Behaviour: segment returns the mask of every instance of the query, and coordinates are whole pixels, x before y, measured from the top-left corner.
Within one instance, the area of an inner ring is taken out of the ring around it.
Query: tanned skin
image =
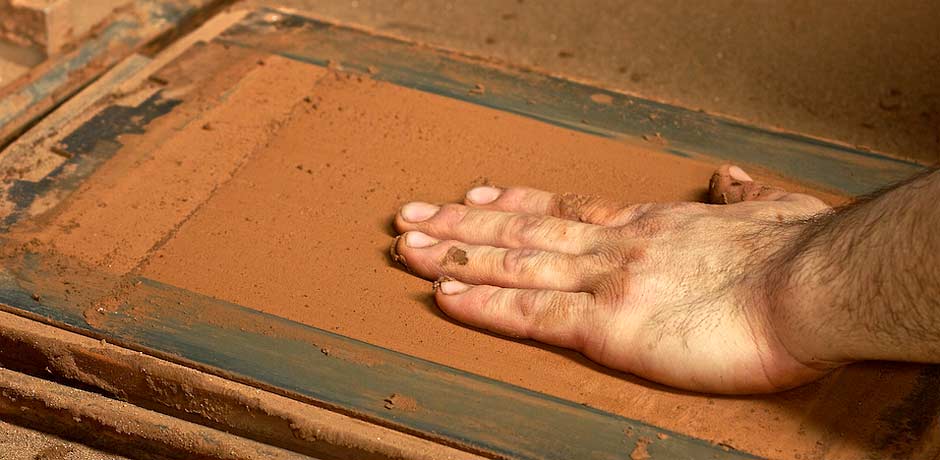
[[[553,193],[525,188],[478,187],[469,191],[463,204],[408,203],[396,215],[395,226],[402,233],[393,246],[393,255],[416,274],[435,282],[435,298],[440,308],[456,320],[512,337],[528,338],[578,351],[600,364],[683,389],[720,393],[755,393],[779,391],[811,381],[844,364],[870,359],[940,363],[940,172],[930,172],[842,208],[832,209],[814,197],[759,185],[739,168],[725,165],[716,172],[709,185],[712,204],[686,203],[626,205],[597,197]]]

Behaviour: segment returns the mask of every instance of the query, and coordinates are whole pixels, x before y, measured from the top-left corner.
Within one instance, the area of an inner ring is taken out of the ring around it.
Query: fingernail
[[[413,231],[405,234],[405,241],[408,247],[415,248],[425,248],[437,244],[439,241],[423,233]]]
[[[397,248],[400,241],[402,237],[400,235],[395,237],[389,249],[390,256],[392,260],[398,263],[407,268],[407,263],[404,257],[398,252]]]
[[[436,284],[436,289],[443,294],[448,295],[453,295],[462,293],[467,291],[470,287],[470,286],[464,283],[451,279],[443,280],[437,283]]]
[[[728,170],[729,175],[733,178],[740,181],[752,181],[754,180],[739,167],[731,165]]]
[[[469,201],[475,204],[485,205],[491,203],[497,199],[502,193],[501,189],[489,186],[481,186],[472,189],[467,192],[466,196]]]
[[[435,215],[439,211],[440,207],[427,203],[419,202],[407,203],[402,207],[401,212],[402,217],[407,221],[411,223],[416,223],[424,221]]]

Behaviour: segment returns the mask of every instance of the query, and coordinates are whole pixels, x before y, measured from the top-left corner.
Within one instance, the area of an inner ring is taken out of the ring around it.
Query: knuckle
[[[642,215],[646,210],[646,205],[639,205],[637,206],[626,206],[616,210],[611,213],[606,223],[609,225],[625,225]]]
[[[575,320],[572,318],[573,310],[573,306],[569,304],[567,298],[553,293],[543,293],[536,294],[537,307],[536,305],[527,317],[526,328],[527,335],[537,339],[564,328]]]
[[[512,236],[517,244],[523,244],[543,236],[545,220],[538,215],[520,214],[512,218],[508,226],[508,234]]]
[[[664,232],[674,226],[674,220],[663,214],[655,213],[647,213],[640,216],[629,223],[624,228],[627,232],[635,236],[644,237],[651,237]]]
[[[502,269],[505,273],[516,274],[531,271],[533,264],[541,252],[530,248],[516,248],[506,250],[503,255],[502,265]]]
[[[674,230],[680,227],[690,220],[689,218],[702,215],[705,209],[702,203],[682,202],[664,204],[654,203],[649,203],[626,208],[624,212],[629,213],[630,217],[622,227],[628,236],[653,236],[663,232]]]
[[[635,275],[627,271],[628,272],[612,273],[597,280],[594,285],[592,291],[594,295],[596,304],[601,307],[612,305],[621,305],[623,301],[630,293],[635,282]]]
[[[488,317],[498,317],[498,314],[505,306],[506,301],[504,289],[488,289],[483,295],[481,303],[482,307],[482,313]]]
[[[583,222],[606,222],[617,212],[609,206],[606,201],[596,196],[590,196],[570,193],[555,195],[552,199],[551,214],[565,219]]]
[[[646,258],[646,250],[640,245],[632,244],[628,246],[618,245],[606,245],[600,247],[590,254],[594,264],[614,271],[614,273],[625,272],[629,272],[635,264]]]
[[[532,317],[539,312],[538,295],[537,291],[527,290],[519,290],[516,294],[513,300],[514,305],[512,306],[518,313],[523,320],[527,322],[531,321]]]
[[[647,248],[643,245],[633,244],[628,246],[607,246],[596,251],[591,255],[595,260],[597,265],[604,267],[604,271],[590,281],[589,291],[593,293],[598,304],[605,305],[616,305],[622,303],[624,299],[630,295],[638,278],[638,266],[648,260]]]

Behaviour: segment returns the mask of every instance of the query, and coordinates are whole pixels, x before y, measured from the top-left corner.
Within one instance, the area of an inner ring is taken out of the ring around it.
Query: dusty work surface
[[[459,199],[467,188],[478,183],[520,184],[552,190],[599,194],[628,201],[694,200],[701,196],[714,164],[660,152],[656,144],[635,144],[594,136],[455,100],[254,52],[210,44],[197,59],[184,59],[164,70],[125,103],[134,105],[164,97],[177,102],[154,103],[122,133],[97,130],[92,138],[66,138],[64,147],[78,153],[104,149],[115,153],[62,204],[39,200],[29,211],[37,217],[22,222],[8,235],[30,249],[68,257],[109,274],[142,276],[484,376],[497,379],[756,454],[776,458],[856,458],[866,455],[929,458],[937,453],[936,403],[931,398],[939,376],[929,367],[898,364],[864,364],[848,367],[817,383],[774,396],[719,398],[678,392],[596,366],[573,352],[488,335],[450,322],[437,311],[430,298],[430,284],[404,272],[387,259],[391,216],[402,203],[415,199],[439,202]],[[120,305],[121,288],[112,299],[82,299],[80,291],[73,293],[76,302],[87,302],[86,320],[94,324],[97,314]],[[806,191],[792,182],[771,178],[773,184]],[[818,193],[832,203],[841,197]]]
[[[65,440],[42,432],[0,421],[0,460],[129,460],[124,457],[107,453],[79,444]]]
[[[940,161],[940,88],[935,77],[940,71],[940,4],[929,0],[894,2],[863,0],[850,2],[801,0],[774,2],[707,1],[627,2],[616,0],[547,0],[454,2],[450,0],[368,0],[346,1],[302,0],[243,0],[243,4],[289,7],[341,21],[359,24],[412,39],[592,81],[603,87],[616,88],[686,107],[731,115],[762,126],[773,126],[871,148],[930,163]]]

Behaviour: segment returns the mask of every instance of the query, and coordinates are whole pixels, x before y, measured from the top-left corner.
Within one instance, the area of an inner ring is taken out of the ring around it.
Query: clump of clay
[[[405,257],[400,254],[397,249],[400,239],[401,241],[402,236],[398,234],[394,239],[389,249],[389,253],[391,258],[394,262],[398,263],[406,268],[408,268]]]
[[[651,135],[647,134],[643,135],[642,137],[645,141],[650,142],[655,144],[664,145],[668,144],[665,138],[658,132]]]
[[[389,410],[399,410],[409,412],[414,412],[418,410],[418,406],[417,401],[413,398],[399,394],[395,393],[384,399],[384,407]]]
[[[631,460],[649,460],[651,457],[648,451],[648,446],[651,442],[651,440],[644,437],[642,437],[637,440],[636,446],[630,455]]]
[[[436,293],[439,289],[441,284],[448,281],[453,281],[454,279],[450,277],[446,276],[444,276],[440,278],[433,282],[432,287],[432,291]]]
[[[462,249],[455,247],[451,247],[447,252],[444,257],[442,261],[442,265],[454,264],[461,265],[465,265],[468,263],[468,259],[466,251]]]
[[[473,188],[481,186],[491,186],[492,184],[489,178],[486,176],[481,175],[474,178],[469,184],[469,188]]]
[[[595,93],[590,96],[590,99],[594,102],[600,104],[609,105],[613,103],[613,99],[610,95],[601,93]]]

